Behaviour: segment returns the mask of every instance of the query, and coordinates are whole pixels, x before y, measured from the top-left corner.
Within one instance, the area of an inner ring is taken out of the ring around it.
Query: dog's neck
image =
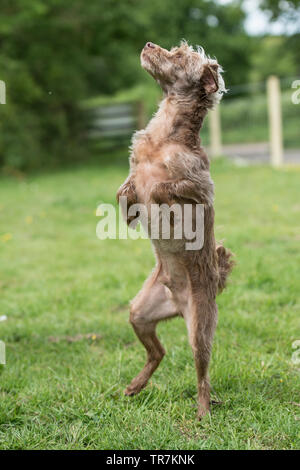
[[[166,96],[162,101],[157,112],[148,124],[145,130],[146,133],[155,144],[159,145],[164,142],[169,141],[174,141],[179,142],[193,148],[200,146],[200,141],[199,132],[202,126],[204,118],[207,113],[207,108],[202,104],[191,98],[172,96]]]

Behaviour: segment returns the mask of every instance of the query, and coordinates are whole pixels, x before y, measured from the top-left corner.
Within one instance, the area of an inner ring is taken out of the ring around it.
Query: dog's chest
[[[149,201],[150,193],[152,188],[155,183],[164,182],[170,180],[170,175],[165,160],[164,154],[160,151],[153,148],[153,146],[141,143],[133,149],[131,161],[132,168],[134,175],[135,186],[139,202],[146,203]]]
[[[145,203],[149,201],[150,193],[153,186],[156,183],[168,180],[168,173],[162,165],[158,164],[154,164],[150,162],[145,161],[140,163],[136,165],[135,178],[135,184],[138,197],[138,200]]]

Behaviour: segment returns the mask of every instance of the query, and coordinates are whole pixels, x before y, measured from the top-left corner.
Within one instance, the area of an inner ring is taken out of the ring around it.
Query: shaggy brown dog
[[[219,101],[225,89],[220,67],[216,61],[207,57],[202,49],[195,51],[185,43],[169,51],[149,42],[144,47],[141,54],[141,65],[159,83],[164,93],[164,97],[156,114],[145,129],[134,134],[130,164],[130,175],[118,191],[117,199],[126,195],[129,207],[135,203],[142,203],[150,210],[150,204],[192,203],[204,205],[204,243],[202,248],[197,250],[186,250],[184,244],[174,240],[152,240],[157,262],[156,267],[131,305],[130,320],[135,332],[147,351],[147,361],[143,369],[132,381],[125,391],[127,395],[137,394],[143,389],[163,358],[165,351],[155,333],[157,322],[179,315],[186,321],[190,343],[193,351],[198,381],[198,415],[199,419],[209,411],[210,401],[210,389],[208,371],[213,336],[217,321],[216,296],[225,286],[227,276],[232,268],[231,253],[221,245],[216,245],[214,234],[213,184],[209,171],[209,162],[200,142],[199,131],[209,108]]]

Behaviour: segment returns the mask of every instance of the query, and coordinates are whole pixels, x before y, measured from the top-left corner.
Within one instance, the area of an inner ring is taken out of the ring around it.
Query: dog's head
[[[153,76],[160,85],[165,93],[170,93],[190,96],[191,94],[199,99],[208,98],[212,104],[219,102],[224,92],[226,91],[223,79],[221,75],[222,69],[216,60],[209,58],[201,47],[198,47],[196,51],[183,40],[180,46],[173,48],[169,51],[155,44],[147,42],[141,53],[141,64],[144,69]]]

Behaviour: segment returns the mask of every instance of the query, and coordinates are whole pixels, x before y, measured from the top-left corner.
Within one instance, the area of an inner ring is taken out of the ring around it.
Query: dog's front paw
[[[168,183],[155,183],[153,187],[150,194],[150,197],[155,203],[160,204],[166,203],[169,204],[172,199],[172,196],[170,190],[170,184]]]

